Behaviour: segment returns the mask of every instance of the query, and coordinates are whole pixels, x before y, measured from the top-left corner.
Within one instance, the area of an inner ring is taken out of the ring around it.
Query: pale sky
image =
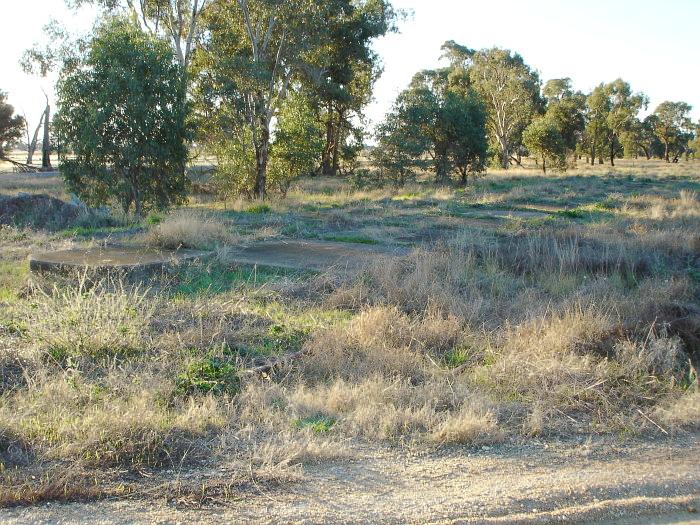
[[[571,77],[575,88],[588,91],[601,82],[608,82],[620,77],[631,83],[633,89],[647,94],[651,98],[650,110],[664,100],[683,100],[694,106],[693,119],[700,120],[700,0],[583,0],[393,0],[395,7],[413,10],[413,16],[401,25],[401,32],[378,41],[376,48],[383,60],[385,72],[374,90],[376,99],[367,112],[373,122],[380,120],[396,96],[408,83],[417,70],[439,66],[440,47],[445,40],[454,40],[473,49],[496,46],[517,50],[531,66],[539,71],[542,79]],[[91,9],[76,14],[65,8],[63,0],[2,0],[2,27],[0,31],[0,88],[8,92],[10,101],[18,112],[26,111],[31,123],[35,121],[43,108],[42,84],[48,93],[52,91],[52,81],[40,81],[21,72],[18,63],[23,51],[42,38],[42,28],[52,17],[61,21],[71,30],[84,31],[90,28],[95,17]]]

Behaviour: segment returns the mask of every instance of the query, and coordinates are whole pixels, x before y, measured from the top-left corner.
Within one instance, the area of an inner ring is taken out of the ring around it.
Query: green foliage
[[[323,149],[322,131],[314,113],[309,99],[299,92],[293,92],[285,102],[279,116],[279,124],[271,150],[268,177],[269,187],[286,196],[291,181],[298,177],[313,174]]]
[[[582,92],[574,92],[571,87],[571,78],[549,80],[543,89],[543,94],[547,100],[546,117],[554,122],[563,140],[567,155],[574,152],[580,140],[585,128],[585,117],[584,117],[586,98]]]
[[[240,386],[240,381],[236,367],[230,363],[216,358],[208,358],[191,361],[184,371],[177,376],[175,394],[179,396],[190,396],[198,394],[210,394],[219,395],[228,394],[233,395],[239,392]]]
[[[298,351],[308,336],[308,330],[293,329],[284,324],[275,324],[270,326],[266,334],[252,345],[249,350],[253,354],[259,356],[275,356]]]
[[[446,182],[453,171],[459,174],[464,184],[469,174],[477,174],[484,170],[487,152],[486,133],[486,114],[482,103],[470,88],[462,84],[453,67],[440,70],[423,71],[417,74],[408,89],[400,94],[392,110],[378,129],[377,146],[373,152],[373,159],[380,172],[380,177],[390,180],[397,185],[403,185],[411,175],[414,168],[428,168],[426,155],[433,159],[432,167],[438,182]]]
[[[146,219],[146,223],[153,226],[162,223],[164,219],[164,215],[157,213],[151,213]]]
[[[248,207],[245,211],[245,213],[262,215],[272,213],[272,208],[267,204],[263,203],[259,203]]]
[[[196,95],[201,118],[203,140],[216,146],[215,152],[221,164],[229,164],[225,168],[241,193],[264,199],[268,188],[268,168],[273,141],[273,121],[280,130],[293,134],[301,128],[285,124],[284,110],[289,91],[306,82],[318,84],[324,76],[324,69],[318,62],[330,41],[329,21],[335,16],[338,2],[317,2],[310,0],[291,2],[271,2],[264,0],[241,0],[237,2],[214,2],[206,12],[208,30],[194,62],[194,72],[198,77]],[[275,171],[279,175],[284,166],[285,154],[289,162],[300,153],[296,144],[285,152],[283,148]],[[304,156],[309,152],[305,145],[302,152]]]
[[[620,78],[611,83],[598,85],[588,97],[586,103],[587,122],[583,147],[590,153],[591,163],[597,158],[601,159],[606,155],[614,167],[614,160],[623,153],[623,142],[630,139],[629,134],[633,133],[638,122],[637,117],[638,112],[647,105],[648,101],[646,95],[633,93],[629,84]]]
[[[688,147],[688,142],[693,138],[692,129],[692,124],[689,116],[692,106],[684,102],[673,102],[667,101],[660,104],[655,111],[654,132],[663,145],[664,149],[664,159],[670,163],[672,156],[675,163]]]
[[[469,80],[486,105],[488,116],[488,126],[490,139],[493,150],[498,152],[501,168],[508,169],[511,156],[520,146],[522,133],[535,115],[542,111],[543,102],[540,96],[540,80],[538,74],[527,65],[519,54],[497,48],[475,51],[466,50],[459,57],[468,67]]]
[[[127,20],[116,18],[109,20],[98,28],[78,68],[64,68],[58,86],[59,111],[54,122],[64,148],[61,154],[62,170],[69,189],[90,205],[104,205],[114,197],[127,212],[133,207],[138,216],[150,209],[162,209],[185,200],[188,184],[185,169],[190,128],[187,122],[188,111],[181,67],[175,61],[169,45],[164,41],[148,36]]]
[[[327,73],[321,82],[309,82],[306,86],[313,97],[317,99],[318,119],[324,130],[321,160],[321,172],[327,176],[334,176],[345,166],[352,165],[361,149],[363,134],[358,124],[361,119],[363,109],[372,100],[372,88],[381,73],[381,64],[378,56],[371,48],[372,41],[395,29],[397,14],[388,1],[382,0],[359,2],[348,0],[335,0],[328,3],[335,6],[331,17],[327,20],[329,41],[322,51],[316,55],[317,64]]]
[[[469,362],[473,357],[474,353],[472,349],[466,346],[459,346],[447,352],[444,356],[443,360],[448,368],[456,368]]]
[[[553,118],[551,114],[548,114],[535,120],[523,131],[523,142],[529,151],[538,155],[541,160],[543,173],[546,173],[546,168],[548,163],[559,169],[566,169],[566,154],[567,150],[565,141],[560,130],[559,123]]]
[[[330,431],[337,421],[337,420],[331,417],[323,415],[315,415],[309,417],[293,420],[293,426],[298,429],[304,429],[308,428],[315,433],[319,434]]]
[[[23,117],[14,115],[14,107],[6,102],[7,94],[0,90],[0,158],[6,157],[7,153],[21,137],[24,129],[25,123]]]

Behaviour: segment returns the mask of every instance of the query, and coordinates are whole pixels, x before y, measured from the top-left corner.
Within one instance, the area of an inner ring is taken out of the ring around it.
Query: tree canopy
[[[133,210],[140,216],[149,208],[163,208],[182,201],[186,196],[187,182],[185,172],[190,134],[181,67],[175,60],[168,43],[157,37],[147,35],[129,20],[122,18],[112,18],[99,27],[78,67],[65,70],[58,83],[58,113],[56,117],[56,128],[64,147],[61,156],[61,169],[70,190],[91,205],[103,205],[114,197],[126,211]]]
[[[692,123],[688,115],[693,107],[684,102],[675,102],[665,101],[658,106],[653,113],[657,118],[653,121],[655,136],[662,142],[664,149],[664,158],[667,162],[671,162],[672,157],[674,162],[686,151],[688,142],[693,138],[692,129]]]
[[[7,102],[7,94],[0,90],[0,158],[7,158],[9,151],[22,136],[25,124],[24,120],[21,116],[15,115],[14,107]]]
[[[486,128],[486,113],[481,101],[473,90],[458,81],[452,68],[419,72],[415,77],[408,89],[401,93],[388,117],[379,129],[376,159],[381,163],[381,168],[395,174],[394,178],[404,182],[408,169],[432,167],[437,182],[444,183],[449,179],[451,173],[459,173],[462,182],[466,182],[468,174],[478,174],[485,168],[487,153]]]

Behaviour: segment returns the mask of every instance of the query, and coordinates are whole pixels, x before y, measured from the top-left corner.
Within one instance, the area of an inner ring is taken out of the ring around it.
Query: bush
[[[91,206],[100,206],[115,198],[126,212],[133,208],[138,217],[151,208],[162,208],[185,201],[189,182],[185,172],[191,130],[187,121],[188,107],[184,85],[184,72],[175,60],[169,44],[164,40],[150,36],[126,19],[114,18],[102,25],[89,45],[89,50],[77,67],[65,68],[58,84],[58,112],[55,119],[55,127],[63,146],[60,153],[61,169],[70,190]]]

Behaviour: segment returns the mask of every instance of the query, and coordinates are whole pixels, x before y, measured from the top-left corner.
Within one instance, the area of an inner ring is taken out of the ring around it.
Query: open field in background
[[[176,493],[178,501],[225,500],[247,483],[271,487],[314,470],[310,465],[341,461],[373,446],[429,454],[444,448],[462,454],[479,447],[518,447],[537,442],[597,439],[648,440],[685,439],[700,428],[700,397],[696,372],[700,355],[700,162],[668,164],[637,160],[543,175],[534,169],[494,171],[462,188],[441,188],[422,182],[399,189],[357,190],[343,180],[307,179],[295,183],[285,200],[217,202],[201,179],[189,206],[137,222],[118,215],[110,224],[85,222],[56,231],[38,231],[19,224],[0,228],[0,461],[0,504],[136,495],[144,498]],[[214,257],[194,267],[180,268],[138,287],[112,282],[74,284],[28,276],[26,258],[31,251],[114,242],[214,250]],[[357,272],[292,270],[235,264],[236,251],[262,241],[294,239],[404,249],[409,255],[372,258]],[[59,178],[0,174],[0,195],[41,192],[67,199]],[[303,350],[309,353],[292,366],[262,377],[238,373],[270,358]]]

